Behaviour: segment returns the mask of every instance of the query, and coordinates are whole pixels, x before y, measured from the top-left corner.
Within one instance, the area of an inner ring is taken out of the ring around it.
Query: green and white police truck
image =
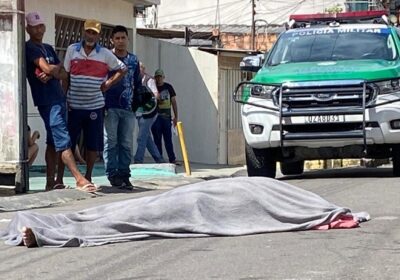
[[[394,176],[400,176],[400,30],[388,21],[384,11],[369,11],[367,12],[350,12],[337,14],[297,15],[291,16],[288,29],[280,35],[273,47],[266,55],[262,62],[258,57],[246,57],[241,64],[242,70],[258,70],[253,80],[238,84],[234,94],[234,100],[242,104],[241,109],[242,124],[246,143],[246,163],[249,176],[263,176],[275,178],[276,174],[276,165],[279,161],[283,175],[302,174],[305,160],[352,158],[392,158]]]

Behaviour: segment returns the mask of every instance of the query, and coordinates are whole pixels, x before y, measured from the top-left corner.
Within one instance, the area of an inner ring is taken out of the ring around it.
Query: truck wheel
[[[400,177],[400,147],[397,146],[392,148],[392,156],[393,172],[393,176],[396,177]]]
[[[304,161],[302,160],[303,161],[287,162],[281,162],[280,168],[283,175],[298,175],[303,173],[304,169]]]
[[[249,177],[258,176],[266,177],[275,178],[276,174],[276,161],[273,155],[272,150],[267,148],[263,149],[256,149],[251,147],[246,143],[245,149],[246,157],[247,172]]]

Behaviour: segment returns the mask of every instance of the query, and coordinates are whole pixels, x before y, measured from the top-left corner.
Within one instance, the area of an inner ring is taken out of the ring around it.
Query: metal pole
[[[20,157],[21,169],[20,174],[17,174],[16,179],[16,193],[24,193],[29,191],[29,166],[28,161],[27,118],[27,98],[26,81],[25,48],[25,0],[17,0],[17,8],[18,12],[16,16],[18,21],[18,66],[18,73],[19,81],[18,98],[20,102],[19,111],[19,131],[21,132],[20,139]]]
[[[251,50],[255,50],[255,0],[251,0],[252,13],[252,17],[251,32]]]
[[[182,122],[178,122],[177,125],[178,134],[181,147],[182,155],[184,161],[184,165],[187,177],[191,175],[191,171],[188,157],[187,150],[184,137],[184,133],[183,126]]]

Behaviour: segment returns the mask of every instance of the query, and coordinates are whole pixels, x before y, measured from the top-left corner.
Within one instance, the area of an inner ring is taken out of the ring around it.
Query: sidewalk
[[[59,190],[47,192],[44,192],[45,181],[46,177],[44,167],[33,167],[30,173],[30,190],[28,194],[18,195],[7,197],[0,197],[0,212],[24,210],[58,205],[73,201],[86,199],[100,196],[125,193],[131,193],[155,190],[165,190],[180,186],[205,180],[234,176],[239,173],[246,176],[245,166],[239,166],[213,165],[190,163],[191,175],[187,175],[183,165],[165,164],[149,164],[131,165],[131,171],[132,175],[131,180],[134,186],[134,190],[129,190],[119,189],[110,185],[104,173],[104,168],[102,162],[96,165],[93,174],[93,182],[102,187],[100,192],[94,194],[90,194],[74,189]],[[64,179],[64,183],[72,187],[75,183],[73,177],[66,169]],[[78,166],[83,172],[85,166]]]

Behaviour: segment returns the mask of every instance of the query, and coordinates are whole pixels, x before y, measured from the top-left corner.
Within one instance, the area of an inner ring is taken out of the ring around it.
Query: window
[[[76,42],[79,42],[81,39],[84,22],[84,20],[67,17],[59,15],[56,15],[55,20],[56,37],[55,38],[55,49],[60,60],[63,61],[65,56],[66,51],[68,46]],[[110,42],[111,33],[113,28],[114,27],[110,25],[102,24],[101,36],[98,42],[103,46],[107,48],[111,48],[112,46]]]
[[[287,63],[322,61],[350,60],[367,59],[372,59],[393,60],[397,58],[397,53],[390,30],[387,28],[354,28],[349,27],[340,29],[301,29],[283,34],[279,39],[269,60],[269,65],[275,65]]]

